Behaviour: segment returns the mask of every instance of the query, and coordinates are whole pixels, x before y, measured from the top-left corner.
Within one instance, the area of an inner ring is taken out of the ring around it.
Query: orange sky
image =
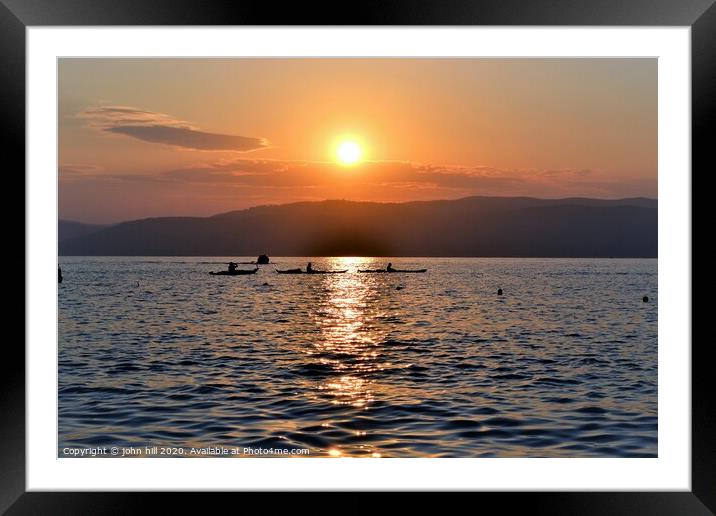
[[[326,199],[397,201],[458,198],[470,195],[619,198],[636,196],[657,197],[657,61],[653,59],[61,59],[59,65],[59,197],[61,218],[90,222],[111,222],[152,216],[207,215],[263,204]],[[337,163],[336,148],[345,139],[360,143],[363,161],[349,167]]]

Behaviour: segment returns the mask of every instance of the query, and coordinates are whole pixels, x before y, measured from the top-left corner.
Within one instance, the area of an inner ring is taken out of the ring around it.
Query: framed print
[[[713,105],[715,7],[710,2],[603,4],[564,1],[527,6],[511,2],[383,3],[363,7],[353,20],[314,7],[274,12],[258,2],[207,5],[191,2],[5,2],[2,7],[3,111],[8,152],[26,175],[25,349],[12,348],[4,378],[2,508],[10,514],[131,512],[147,497],[135,491],[469,491],[513,509],[524,503],[549,514],[712,513],[714,454],[707,351],[691,339],[691,169],[711,160],[705,131]]]

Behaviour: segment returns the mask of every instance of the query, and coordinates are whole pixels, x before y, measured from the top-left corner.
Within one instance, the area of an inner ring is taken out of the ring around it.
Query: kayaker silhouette
[[[309,273],[315,272],[314,271],[312,267],[312,263],[310,262],[309,261],[306,268],[306,272]]]
[[[395,270],[392,266],[392,263],[388,263],[387,268],[386,266],[386,271],[389,272],[395,272]]]
[[[238,266],[239,265],[233,262],[230,262],[228,265],[228,270],[230,273],[235,271],[237,268]]]

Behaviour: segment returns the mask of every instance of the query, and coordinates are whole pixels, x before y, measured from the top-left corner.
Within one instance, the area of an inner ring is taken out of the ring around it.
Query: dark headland
[[[126,256],[253,256],[265,252],[272,256],[410,256],[495,257],[657,257],[657,200],[642,198],[607,200],[579,198],[541,199],[518,197],[469,197],[460,200],[395,203],[336,201],[306,202],[258,207],[206,217],[173,217],[151,218],[108,225],[78,225],[74,222],[59,220],[59,255]]]

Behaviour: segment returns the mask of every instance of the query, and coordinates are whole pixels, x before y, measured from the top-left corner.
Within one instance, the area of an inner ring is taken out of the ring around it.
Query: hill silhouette
[[[460,200],[395,203],[338,201],[304,202],[271,206],[263,206],[206,217],[164,217],[130,221],[63,237],[61,225],[59,251],[61,255],[179,256],[255,256],[261,253],[277,256],[440,256],[533,257],[657,257],[657,200],[641,198],[608,200],[579,198],[557,199],[540,199],[521,197],[469,197]]]
[[[68,240],[74,238],[85,236],[111,226],[107,224],[89,224],[73,221],[60,219],[58,226],[58,233],[60,241]]]

